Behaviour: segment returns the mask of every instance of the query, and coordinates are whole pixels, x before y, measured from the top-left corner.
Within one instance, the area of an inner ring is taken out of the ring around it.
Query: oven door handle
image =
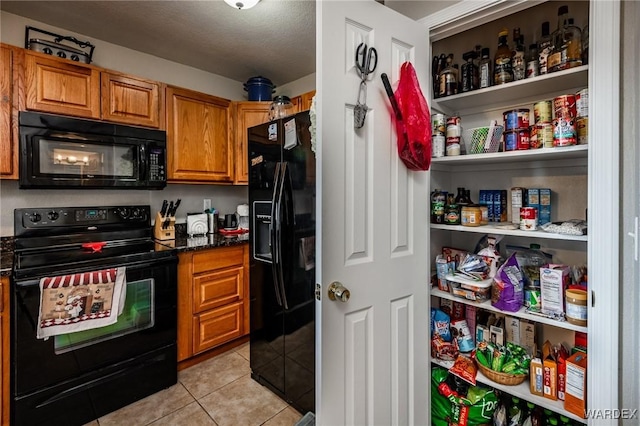
[[[279,289],[278,280],[277,267],[279,260],[279,254],[276,228],[277,226],[277,218],[279,214],[278,195],[280,189],[281,169],[280,170],[281,163],[277,162],[275,167],[274,176],[273,195],[272,195],[270,227],[270,247],[272,262],[271,268],[276,299],[279,306],[282,306],[282,300]]]

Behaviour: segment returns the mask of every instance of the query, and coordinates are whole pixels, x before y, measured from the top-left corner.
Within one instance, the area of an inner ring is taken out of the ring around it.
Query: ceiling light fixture
[[[249,9],[255,6],[260,0],[224,0],[226,4],[227,4],[234,8],[241,9],[239,10],[245,9]]]

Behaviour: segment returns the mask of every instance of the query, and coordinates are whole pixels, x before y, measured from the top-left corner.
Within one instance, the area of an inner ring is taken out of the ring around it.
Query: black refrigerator
[[[315,210],[316,203],[315,172],[315,156],[311,146],[310,117],[307,111],[248,129],[249,196],[250,216],[250,360],[252,378],[278,394],[301,413],[314,412],[315,404]]]

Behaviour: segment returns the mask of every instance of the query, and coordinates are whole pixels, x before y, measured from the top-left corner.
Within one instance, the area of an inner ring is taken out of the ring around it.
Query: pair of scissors
[[[360,76],[363,80],[367,78],[370,73],[374,72],[377,66],[378,57],[377,56],[377,52],[375,48],[370,48],[364,43],[360,43],[357,48],[355,58],[356,67]]]
[[[366,82],[369,74],[374,72],[377,66],[378,56],[375,48],[368,48],[365,43],[360,43],[356,49],[355,60],[356,68],[361,79],[358,94],[357,104],[354,108],[354,129],[361,129],[364,125],[365,119],[368,108],[366,104],[366,97],[367,91]]]

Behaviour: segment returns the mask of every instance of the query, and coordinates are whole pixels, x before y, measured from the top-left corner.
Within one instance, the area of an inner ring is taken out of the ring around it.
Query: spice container
[[[480,226],[482,221],[482,213],[480,207],[477,205],[468,205],[462,207],[461,212],[461,225],[464,226],[472,226],[470,227]]]
[[[566,315],[567,321],[573,324],[581,326],[587,326],[587,293],[585,290],[577,289],[567,289],[565,293],[566,299]]]

